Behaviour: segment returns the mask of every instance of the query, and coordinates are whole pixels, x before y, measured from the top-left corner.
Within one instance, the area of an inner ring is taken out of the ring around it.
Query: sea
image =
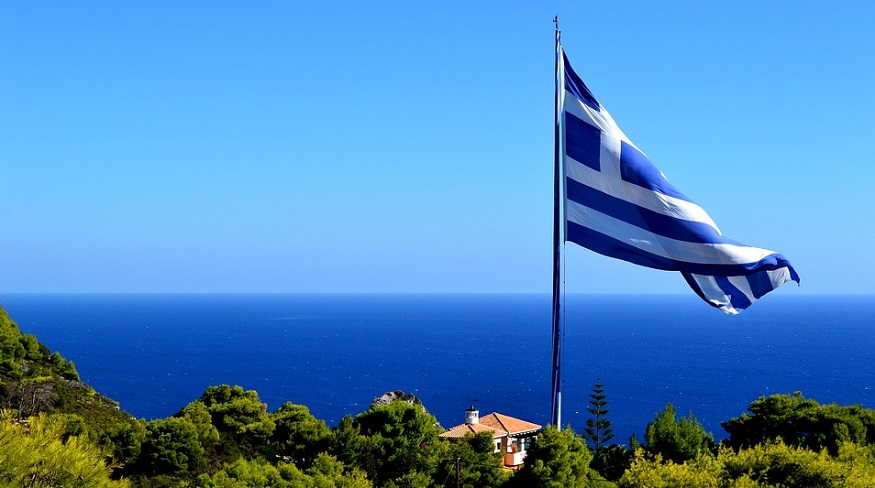
[[[399,390],[415,394],[445,428],[464,422],[464,410],[473,404],[483,415],[495,411],[546,426],[551,417],[551,297],[533,294],[0,294],[0,303],[24,333],[35,334],[43,344],[74,362],[82,379],[137,418],[154,419],[171,416],[213,385],[230,384],[256,391],[271,412],[287,401],[308,406],[312,414],[333,426],[345,415],[357,415],[385,392]],[[760,396],[799,391],[821,403],[858,404],[875,409],[875,296],[782,294],[774,293],[736,317],[727,316],[691,295],[569,295],[564,298],[563,424],[582,432],[594,384],[603,383],[615,443],[627,443],[632,435],[642,440],[646,425],[671,402],[682,416],[691,414],[719,440],[727,436],[720,423],[743,413]]]

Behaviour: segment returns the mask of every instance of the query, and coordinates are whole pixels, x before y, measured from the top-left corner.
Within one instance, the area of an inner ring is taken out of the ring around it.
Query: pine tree
[[[592,443],[596,452],[600,451],[614,436],[611,426],[611,422],[605,417],[609,411],[606,407],[608,403],[606,397],[601,379],[598,377],[590,396],[590,406],[586,410],[594,417],[586,420],[586,426],[584,429],[586,439]]]

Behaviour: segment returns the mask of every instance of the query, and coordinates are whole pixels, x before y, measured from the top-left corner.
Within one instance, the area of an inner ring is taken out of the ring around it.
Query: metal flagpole
[[[561,429],[561,391],[562,387],[561,368],[561,319],[560,315],[561,281],[561,258],[562,232],[561,217],[562,203],[562,180],[560,160],[560,108],[559,104],[560,96],[559,91],[563,82],[560,78],[561,56],[560,32],[557,15],[554,19],[556,42],[554,109],[554,175],[553,258],[552,315],[552,408],[551,424]]]

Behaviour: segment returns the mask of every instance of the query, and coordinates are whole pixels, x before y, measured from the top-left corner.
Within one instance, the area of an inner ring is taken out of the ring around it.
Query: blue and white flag
[[[565,239],[601,254],[652,268],[681,272],[693,290],[709,304],[731,315],[744,310],[759,298],[788,281],[799,282],[799,276],[786,258],[772,251],[740,244],[724,237],[714,222],[705,211],[673,187],[642,151],[629,140],[571,67],[560,47],[559,78],[564,89],[559,90],[559,112],[562,117],[565,179]]]

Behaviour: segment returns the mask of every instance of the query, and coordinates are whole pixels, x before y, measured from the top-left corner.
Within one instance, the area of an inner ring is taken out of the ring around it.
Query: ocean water
[[[445,428],[462,422],[464,409],[473,403],[483,414],[496,411],[544,425],[550,417],[550,296],[544,295],[24,295],[0,294],[0,303],[25,332],[35,334],[41,342],[75,362],[82,379],[135,416],[148,419],[168,417],[199,396],[209,385],[230,384],[256,390],[271,412],[287,401],[307,405],[315,416],[334,426],[345,415],[363,412],[374,398],[389,390],[414,392]],[[719,423],[741,414],[753,400],[765,394],[800,392],[823,403],[860,404],[875,409],[875,296],[768,295],[741,316],[727,317],[690,295],[568,295],[565,304],[563,423],[582,431],[591,390],[598,377],[603,381],[616,442],[625,443],[633,433],[642,438],[647,423],[670,401],[685,415],[690,412],[719,439],[726,436]]]

